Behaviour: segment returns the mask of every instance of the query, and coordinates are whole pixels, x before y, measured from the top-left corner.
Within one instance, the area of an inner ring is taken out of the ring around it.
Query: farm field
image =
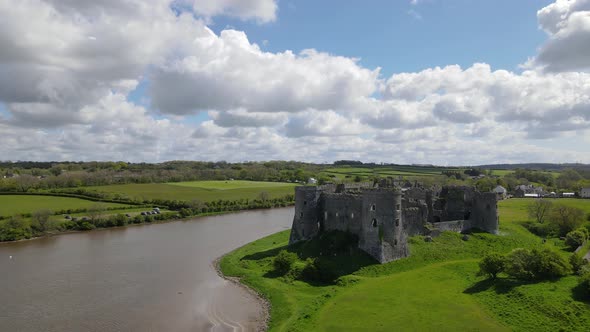
[[[333,177],[340,179],[351,178],[359,175],[362,178],[367,178],[374,175],[378,175],[382,177],[394,177],[403,176],[401,177],[432,176],[441,175],[443,171],[455,171],[460,170],[455,168],[444,168],[420,166],[378,166],[370,168],[368,167],[356,167],[343,166],[337,167],[328,168],[322,171],[322,175]]]
[[[182,200],[189,201],[197,199],[205,202],[219,200],[255,199],[259,196],[261,192],[267,192],[270,198],[281,197],[290,194],[294,194],[294,187],[298,185],[293,183],[259,182],[249,181],[194,181],[190,182],[166,183],[142,184],[128,184],[86,187],[86,189],[102,192],[115,193],[126,196],[130,198],[143,199],[151,199]]]
[[[83,209],[91,207],[97,204],[100,204],[107,208],[116,207],[124,208],[128,205],[113,203],[98,203],[93,201],[76,198],[37,195],[0,195],[0,216],[8,216],[16,214],[28,213],[32,213],[38,210],[45,209],[53,211],[71,209]]]
[[[578,284],[578,276],[567,276],[555,281],[519,282],[502,276],[495,283],[477,275],[479,258],[488,251],[506,253],[515,248],[548,246],[557,249],[564,247],[559,240],[548,241],[543,245],[541,239],[524,228],[521,223],[528,220],[526,205],[531,200],[521,199],[500,201],[500,236],[483,233],[472,234],[468,241],[462,241],[460,234],[446,232],[429,243],[417,236],[410,239],[411,257],[382,265],[370,264],[358,256],[334,257],[335,266],[348,265],[352,273],[343,275],[336,284],[311,284],[303,281],[286,279],[273,275],[272,258],[288,244],[289,231],[278,233],[249,244],[225,256],[221,261],[222,271],[227,275],[241,277],[243,282],[261,292],[272,303],[270,331],[389,331],[393,330],[442,331],[474,330],[487,331],[554,331],[558,330],[585,331],[590,324],[590,304],[576,299],[572,296],[572,289]],[[558,199],[561,203],[579,207],[590,213],[590,200]],[[563,255],[571,255],[563,250]]]

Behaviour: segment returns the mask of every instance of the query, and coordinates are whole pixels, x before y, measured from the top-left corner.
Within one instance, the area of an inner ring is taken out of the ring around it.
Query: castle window
[[[303,212],[300,212],[300,218],[303,218]]]
[[[400,220],[398,217],[396,220],[395,218],[395,226],[399,226]]]
[[[401,208],[400,204],[397,204],[396,206],[396,210],[399,211],[400,211]]]
[[[397,239],[394,240],[394,245],[397,245],[398,243]]]
[[[303,201],[303,202],[304,207],[307,203],[307,201]]]
[[[377,227],[377,219],[373,218],[372,221],[372,225],[373,227]]]
[[[354,213],[351,213],[350,218],[353,219],[354,217]]]
[[[335,215],[335,217],[339,217],[339,212],[336,212]]]
[[[373,204],[370,209],[371,211],[375,211],[376,210],[376,206],[377,205]]]
[[[326,210],[324,213],[324,220],[327,220],[328,218],[328,213]]]
[[[487,204],[486,207],[487,210],[489,211],[491,208],[490,204]]]

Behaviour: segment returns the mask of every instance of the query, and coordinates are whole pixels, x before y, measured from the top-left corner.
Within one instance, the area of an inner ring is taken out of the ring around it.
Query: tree
[[[492,279],[496,279],[498,274],[504,271],[505,265],[505,261],[506,259],[504,255],[497,253],[493,252],[485,255],[479,264],[480,270],[478,274],[481,275],[488,275]]]
[[[539,223],[543,223],[546,219],[550,212],[553,205],[551,201],[543,199],[537,199],[528,205],[527,209],[529,217],[535,219]]]
[[[52,214],[51,210],[43,209],[42,210],[38,210],[34,212],[32,216],[33,224],[34,228],[40,233],[44,233],[49,230],[49,219]]]
[[[565,244],[568,245],[571,249],[575,249],[582,245],[586,242],[587,238],[587,237],[586,233],[581,230],[575,230],[567,233],[565,241]]]
[[[559,236],[564,236],[569,232],[581,226],[584,220],[584,211],[580,209],[573,207],[567,206],[560,204],[554,204],[554,206],[551,210],[549,217],[549,220],[557,225],[559,232]]]

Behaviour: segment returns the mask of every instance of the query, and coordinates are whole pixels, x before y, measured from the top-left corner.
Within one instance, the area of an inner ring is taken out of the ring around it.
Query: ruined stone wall
[[[434,226],[437,230],[441,231],[462,232],[471,228],[470,225],[470,221],[462,220],[456,220],[452,221],[447,221],[441,222],[434,224]]]
[[[337,230],[344,231],[359,235],[361,230],[362,204],[362,200],[360,194],[341,193],[324,193],[321,197],[321,229],[324,231],[330,231]]]
[[[403,231],[409,236],[417,235],[423,233],[424,229],[424,225],[427,221],[428,217],[428,208],[427,204],[423,201],[419,201],[409,200],[404,197],[402,202],[403,212],[402,216],[403,224]]]
[[[480,229],[493,234],[497,234],[499,229],[499,224],[497,202],[497,197],[495,193],[476,193],[473,200],[473,207],[471,217],[471,227]]]

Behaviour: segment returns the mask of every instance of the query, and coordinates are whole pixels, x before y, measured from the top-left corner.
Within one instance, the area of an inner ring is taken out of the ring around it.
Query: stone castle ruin
[[[409,256],[407,238],[414,235],[435,235],[443,231],[465,232],[476,228],[496,235],[498,231],[497,199],[495,192],[482,193],[471,187],[450,186],[437,189],[425,189],[416,184],[403,187],[398,184],[383,179],[377,186],[370,183],[315,186],[305,186],[295,187],[295,212],[289,244],[311,239],[323,232],[338,230],[354,234],[358,237],[358,247],[382,263],[388,262]]]

